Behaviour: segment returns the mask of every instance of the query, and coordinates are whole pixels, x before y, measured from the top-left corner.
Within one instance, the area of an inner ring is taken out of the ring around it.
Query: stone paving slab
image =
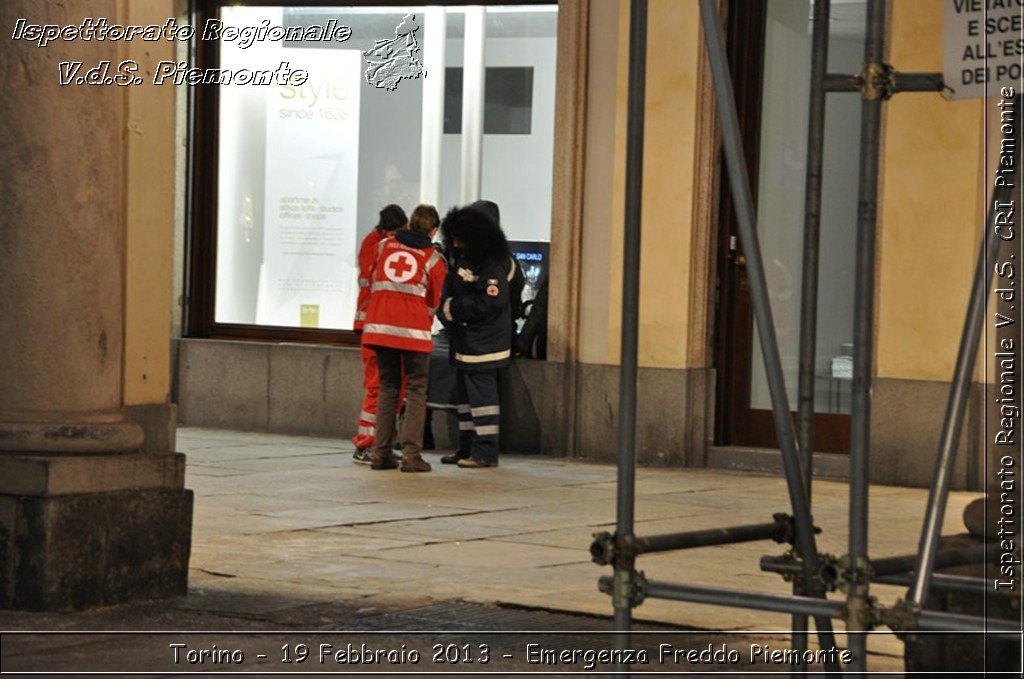
[[[383,537],[399,540],[409,540],[417,544],[430,544],[438,542],[457,543],[462,541],[501,537],[521,533],[522,527],[512,526],[505,529],[499,529],[481,522],[485,517],[469,513],[463,515],[434,517],[419,520],[397,521],[381,524],[322,529],[322,533],[331,534],[355,535],[364,538]]]
[[[588,551],[592,541],[592,533],[600,532],[599,527],[594,527],[590,532],[583,532],[576,526],[551,530],[514,532],[507,535],[497,535],[490,538],[490,542],[506,542],[529,545],[535,545],[563,547],[577,550],[583,554]]]
[[[379,524],[397,520],[416,518],[427,518],[437,516],[454,516],[466,514],[468,510],[437,504],[423,504],[372,502],[340,504],[330,508],[302,509],[287,509],[279,511],[261,512],[255,514],[261,525],[273,530],[306,530],[329,527],[340,527]]]
[[[447,569],[465,566],[472,566],[488,568],[506,568],[511,556],[519,569],[535,569],[547,566],[575,563],[589,563],[589,555],[585,552],[557,547],[541,546],[510,548],[490,540],[472,540],[452,543],[436,543],[411,547],[402,547],[389,550],[384,554],[378,554],[379,558],[416,564],[424,563],[437,565]]]

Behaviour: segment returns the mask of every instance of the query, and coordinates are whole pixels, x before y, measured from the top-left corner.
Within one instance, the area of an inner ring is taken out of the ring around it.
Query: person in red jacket
[[[398,230],[395,235],[380,242],[371,280],[371,294],[364,321],[362,343],[375,350],[380,380],[375,447],[371,456],[371,468],[377,470],[399,467],[389,447],[395,430],[403,372],[406,390],[406,409],[399,438],[402,450],[401,472],[429,472],[432,468],[421,456],[425,417],[430,355],[432,351],[432,325],[439,304],[446,271],[445,258],[433,247],[432,238],[440,222],[436,208],[422,204],[414,210],[408,229]]]
[[[363,240],[358,254],[359,274],[359,290],[354,328],[357,333],[362,332],[371,295],[371,278],[380,243],[408,224],[406,213],[399,205],[389,204],[380,211],[378,224]],[[353,459],[356,463],[370,464],[370,450],[375,443],[379,387],[379,379],[375,353],[361,341],[360,352],[364,368],[364,400],[358,423],[357,435],[351,440],[356,447]]]

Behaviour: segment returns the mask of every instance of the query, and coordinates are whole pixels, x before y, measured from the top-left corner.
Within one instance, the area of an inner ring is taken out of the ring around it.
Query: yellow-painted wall
[[[683,368],[687,366],[688,316],[690,309],[692,266],[694,164],[696,157],[697,84],[700,52],[698,3],[655,0],[650,5],[647,70],[649,86],[646,99],[645,159],[640,325],[640,364],[655,367]]]
[[[903,94],[897,94],[886,106],[880,192],[876,375],[885,378],[946,381],[951,379],[976,256],[984,206],[982,183],[984,99],[950,102],[935,94]],[[943,0],[893,0],[891,18],[889,60],[898,70],[906,72],[942,72]]]
[[[160,60],[175,60],[174,43],[170,41],[145,42],[135,41],[126,44],[125,57],[140,63],[139,76],[146,80],[146,84],[124,88],[127,115],[125,159],[127,169],[125,271],[125,346],[123,380],[124,405],[156,404],[169,402],[171,317],[169,307],[172,298],[174,225],[175,119],[175,87],[151,85],[153,66]],[[160,24],[177,13],[174,0],[132,0],[123,2],[120,14],[124,24]]]
[[[693,189],[696,135],[699,17],[696,3],[673,0],[654,0],[649,4],[641,252],[642,256],[639,363],[643,367],[686,368],[693,229]],[[619,359],[621,324],[621,292],[628,69],[629,3],[623,0],[618,3],[595,2],[592,9],[590,79],[582,270],[580,357],[584,363],[615,364]]]
[[[624,17],[621,8],[626,3],[605,0],[591,4],[589,35],[587,109],[583,221],[579,304],[580,308],[579,357],[583,363],[601,364],[608,361],[612,314],[618,314],[618,306],[613,304],[613,290],[617,301],[621,296],[621,256],[623,166],[625,154],[624,104],[620,102],[626,75],[622,57],[628,46],[628,12]]]

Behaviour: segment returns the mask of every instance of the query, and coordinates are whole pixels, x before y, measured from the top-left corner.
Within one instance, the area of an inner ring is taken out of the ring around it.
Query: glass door
[[[731,30],[734,40],[743,21],[756,23],[745,28],[748,39],[752,32],[762,44],[760,74],[737,75],[737,88],[757,89],[757,96],[738,91],[738,101],[746,104],[744,133],[748,140],[748,162],[756,183],[758,229],[790,406],[796,408],[797,398],[801,285],[812,17],[812,0],[768,0],[761,15],[733,15]],[[841,452],[848,450],[850,405],[855,235],[859,148],[860,98],[855,94],[830,94],[827,98],[823,177],[820,270],[817,330],[815,450]],[[777,447],[769,393],[757,332],[753,325],[744,255],[738,241],[730,210],[723,210],[721,267],[723,302],[719,320],[719,444]],[[863,52],[865,2],[833,0],[828,69],[833,74],[858,72]],[[752,68],[749,63],[734,59],[734,72]],[[745,3],[733,2],[735,12],[746,12]]]

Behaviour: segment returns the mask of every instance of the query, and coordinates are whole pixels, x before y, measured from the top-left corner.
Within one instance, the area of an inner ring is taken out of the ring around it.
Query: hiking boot
[[[442,464],[457,464],[461,460],[468,459],[468,455],[462,455],[457,452],[452,453],[441,457],[440,460]]]
[[[376,452],[371,455],[370,460],[371,469],[376,470],[385,470],[398,468],[399,464],[395,459],[393,455],[389,450],[382,455]]]
[[[481,460],[474,458],[464,458],[457,461],[457,463],[459,468],[481,468],[498,467],[498,460],[490,461]]]
[[[400,469],[403,472],[430,472],[432,468],[430,464],[424,460],[420,455],[406,455],[401,462]]]

